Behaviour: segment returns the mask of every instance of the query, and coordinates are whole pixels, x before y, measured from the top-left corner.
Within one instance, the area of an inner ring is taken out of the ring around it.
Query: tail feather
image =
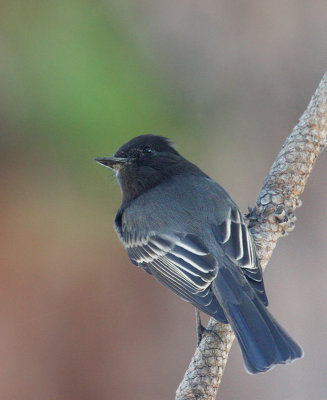
[[[266,308],[245,279],[240,281],[240,276],[228,268],[223,268],[217,277],[212,287],[215,295],[222,307],[226,317],[231,325],[240,345],[244,360],[246,370],[250,373],[255,373],[264,372],[270,369],[277,364],[282,364],[289,363],[298,358],[302,357],[303,353],[300,347],[288,334],[273,317]]]

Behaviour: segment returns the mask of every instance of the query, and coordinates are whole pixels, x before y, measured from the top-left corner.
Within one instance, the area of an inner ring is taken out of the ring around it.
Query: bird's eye
[[[152,148],[149,146],[147,146],[143,148],[143,153],[151,153],[152,152]]]

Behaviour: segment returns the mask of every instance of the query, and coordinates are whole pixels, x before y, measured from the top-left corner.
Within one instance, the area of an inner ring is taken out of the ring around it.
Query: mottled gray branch
[[[249,226],[255,241],[258,255],[263,269],[265,269],[279,238],[294,228],[296,218],[295,211],[301,204],[300,196],[304,189],[308,177],[318,156],[327,145],[327,72],[326,72],[307,108],[292,132],[288,137],[265,179],[254,208],[249,213]],[[212,334],[205,334],[200,344],[196,350],[192,360],[176,393],[176,400],[195,399],[200,400],[215,400],[234,338],[231,327],[220,323],[211,318],[206,329],[216,331],[222,338],[221,342]]]

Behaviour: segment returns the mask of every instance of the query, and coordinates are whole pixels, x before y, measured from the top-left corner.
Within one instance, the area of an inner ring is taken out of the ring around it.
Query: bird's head
[[[123,170],[135,169],[139,170],[143,168],[152,168],[157,169],[167,163],[175,162],[181,157],[176,150],[174,143],[167,138],[160,136],[152,135],[148,134],[135,137],[120,147],[112,157],[95,158],[95,161],[113,170],[118,174]]]
[[[111,157],[96,158],[95,161],[113,170],[121,187],[123,196],[123,201],[130,201],[151,188],[171,177],[198,168],[183,158],[176,150],[174,143],[167,138],[160,136],[147,134],[135,137],[118,149],[116,153]]]

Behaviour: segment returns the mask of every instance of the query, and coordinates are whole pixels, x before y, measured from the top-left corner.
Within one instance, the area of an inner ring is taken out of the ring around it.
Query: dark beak
[[[118,171],[126,164],[127,160],[127,158],[113,157],[104,157],[100,158],[95,158],[95,161],[100,164],[113,170]]]

